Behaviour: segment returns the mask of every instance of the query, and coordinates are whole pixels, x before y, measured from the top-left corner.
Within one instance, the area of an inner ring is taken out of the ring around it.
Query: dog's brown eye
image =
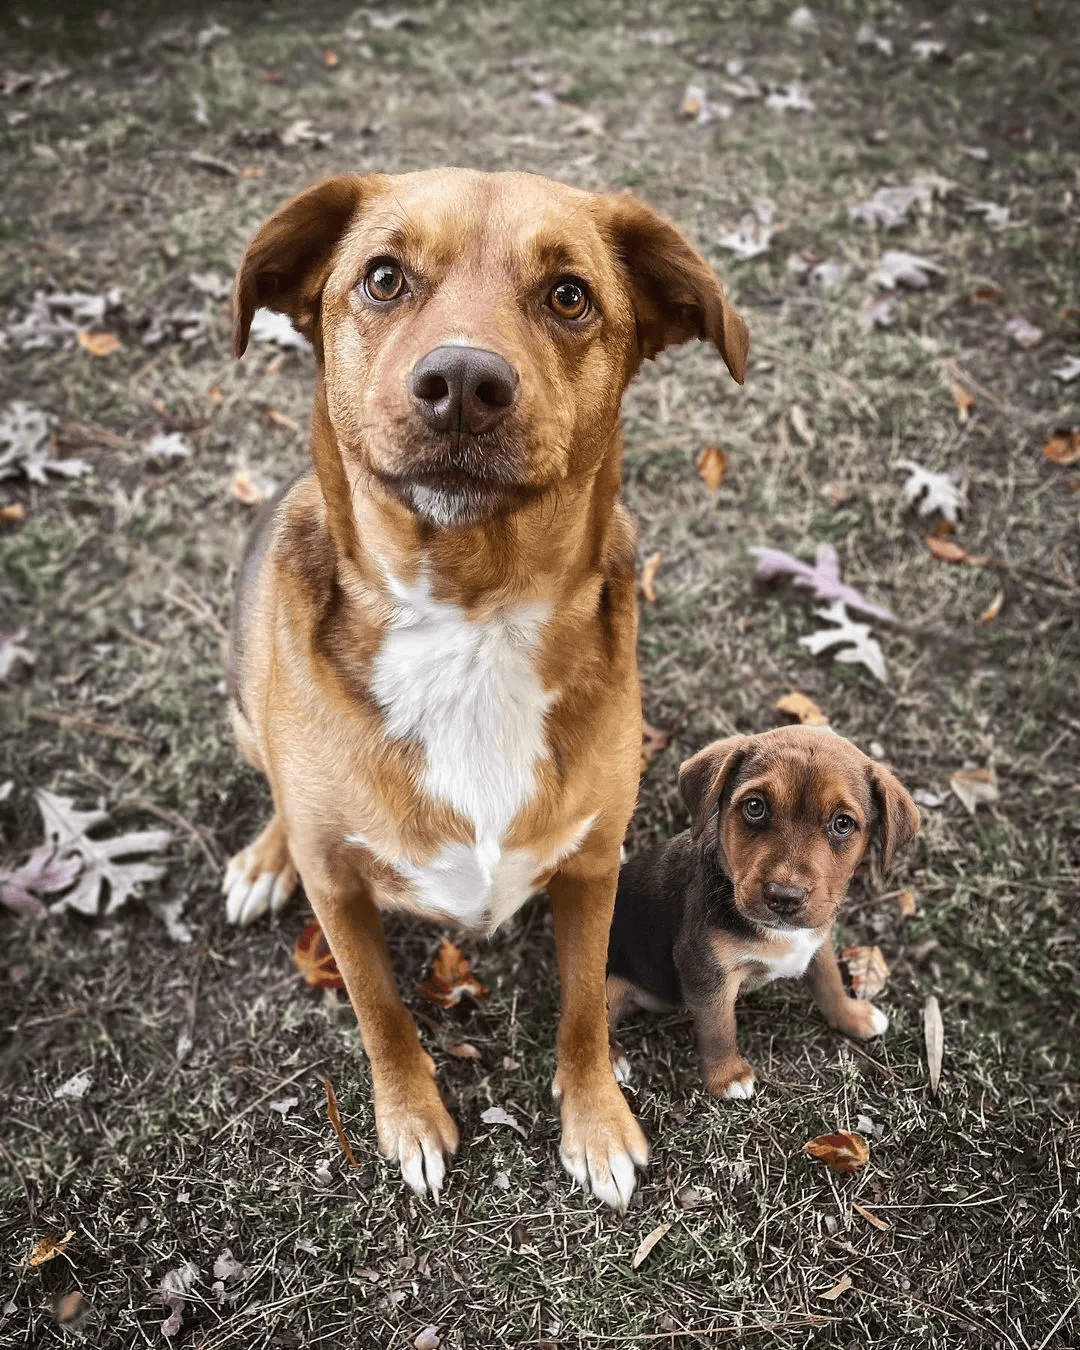
[[[571,320],[580,319],[587,313],[590,306],[589,293],[584,283],[572,278],[562,278],[551,291],[549,303],[552,309],[559,317]]]
[[[742,811],[745,819],[751,823],[760,823],[766,815],[766,805],[763,799],[759,797],[754,796],[746,798],[742,805]]]
[[[856,823],[853,818],[845,814],[840,814],[832,821],[832,829],[834,834],[840,837],[846,837],[853,833],[857,827]]]
[[[405,289],[405,279],[403,271],[397,264],[387,260],[381,260],[372,264],[367,271],[364,282],[364,289],[370,298],[379,302],[387,302],[399,297]]]

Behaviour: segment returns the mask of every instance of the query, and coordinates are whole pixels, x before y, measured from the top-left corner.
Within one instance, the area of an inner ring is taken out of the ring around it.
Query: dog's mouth
[[[443,454],[432,456],[399,472],[378,471],[379,480],[415,514],[432,524],[442,528],[482,523],[510,514],[540,495],[542,489],[536,485],[523,482],[512,464],[502,456],[486,454],[467,454],[457,447],[454,455]]]

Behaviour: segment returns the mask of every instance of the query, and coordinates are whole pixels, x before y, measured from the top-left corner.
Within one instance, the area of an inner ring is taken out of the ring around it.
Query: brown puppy
[[[391,971],[378,910],[391,907],[491,931],[540,888],[550,892],[562,992],[554,1091],[562,1106],[562,1161],[577,1180],[622,1210],[648,1150],[609,1067],[603,977],[622,837],[636,799],[641,721],[635,646],[632,525],[620,503],[620,397],[642,360],[691,337],[711,340],[741,383],[749,339],[714,273],[673,226],[637,200],[587,193],[525,174],[489,175],[456,169],[389,177],[334,177],[291,200],[262,226],[247,249],[235,285],[235,349],[241,355],[258,305],[285,312],[312,341],[317,361],[309,470],[290,486],[255,532],[239,575],[230,659],[234,723],[242,749],[270,782],[275,814],[260,836],[232,860],[226,878],[228,916],[242,923],[283,904],[300,877],[346,984],[370,1063],[379,1144],[416,1190],[438,1194],[458,1136]]]
[[[692,817],[692,829],[631,859],[622,869],[610,942],[607,986],[613,1063],[624,1082],[626,1060],[614,1037],[615,1024],[632,1005],[654,1010],[683,1005],[693,1010],[704,1076],[710,1091],[718,1097],[743,1098],[753,1096],[755,1072],[737,1050],[734,1005],[739,992],[778,978],[806,975],[815,999],[832,1027],[862,1040],[885,1032],[888,1017],[868,1002],[845,994],[829,934],[853,873],[874,838],[879,842],[883,871],[920,828],[919,810],[895,776],[828,729],[796,727],[727,739],[708,746],[680,767],[680,790]]]

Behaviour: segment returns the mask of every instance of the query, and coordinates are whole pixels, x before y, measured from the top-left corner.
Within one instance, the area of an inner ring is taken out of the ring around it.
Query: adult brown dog
[[[623,1077],[628,1067],[613,1034],[618,1021],[632,1005],[654,1010],[683,1005],[693,1010],[703,1071],[708,1089],[719,1098],[747,1098],[754,1094],[755,1073],[737,1049],[735,1003],[739,992],[778,978],[805,976],[829,1025],[861,1040],[884,1033],[889,1018],[867,1001],[847,996],[829,935],[854,871],[876,840],[884,872],[920,828],[919,808],[893,774],[827,728],[791,727],[714,742],[682,765],[679,786],[692,820],[690,830],[632,858],[621,871],[610,941],[608,995],[613,1058]]]
[[[346,984],[371,1067],[379,1144],[415,1190],[438,1193],[459,1137],[391,972],[378,909],[398,908],[491,931],[540,888],[549,891],[562,992],[554,1092],[561,1104],[563,1165],[611,1206],[624,1209],[648,1150],[610,1069],[603,978],[622,838],[637,796],[641,720],[636,664],[632,524],[620,503],[620,397],[642,360],[689,338],[709,339],[741,383],[749,338],[711,269],[672,225],[632,197],[595,195],[522,173],[490,175],[455,169],[395,176],[334,177],[291,200],[265,223],[248,246],[236,279],[234,345],[242,355],[257,306],[284,312],[313,343],[317,364],[310,444],[312,468],[287,490],[251,540],[238,583],[230,662],[234,723],[243,751],[270,782],[275,814],[260,836],[231,862],[226,879],[228,916],[242,923],[282,904],[300,877]]]

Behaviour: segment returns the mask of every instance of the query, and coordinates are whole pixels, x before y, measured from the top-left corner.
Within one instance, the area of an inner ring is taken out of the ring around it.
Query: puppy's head
[[[692,835],[715,853],[734,886],[736,908],[751,921],[772,927],[819,927],[833,922],[854,871],[873,840],[879,844],[883,870],[887,873],[897,852],[910,842],[921,824],[918,808],[894,775],[842,738],[823,729],[782,728],[754,736],[738,736],[712,744],[681,765],[680,790],[692,816]]]
[[[641,362],[669,345],[700,337],[714,343],[737,382],[744,378],[749,334],[712,270],[674,226],[634,198],[584,192],[533,175],[448,169],[398,176],[332,177],[287,203],[262,226],[245,252],[234,290],[234,347],[242,355],[255,309],[263,305],[287,314],[312,341],[323,372],[327,411],[342,457],[380,482],[418,515],[436,525],[468,524],[493,517],[596,470],[615,439],[621,395]]]

